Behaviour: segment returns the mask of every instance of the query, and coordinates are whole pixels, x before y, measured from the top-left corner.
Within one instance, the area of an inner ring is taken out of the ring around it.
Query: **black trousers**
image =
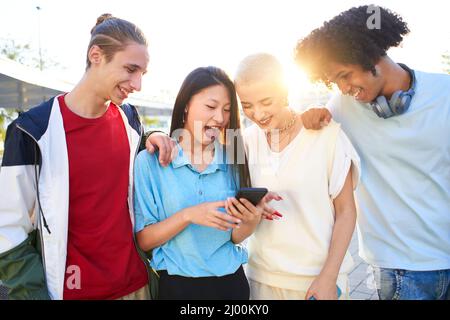
[[[201,277],[197,278],[174,275],[170,275],[164,270],[158,271],[159,277],[159,299],[164,300],[248,300],[250,291],[248,282],[242,266],[235,273],[219,277]]]

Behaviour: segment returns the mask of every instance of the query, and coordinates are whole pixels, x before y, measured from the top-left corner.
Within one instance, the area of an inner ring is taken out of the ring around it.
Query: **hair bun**
[[[94,31],[97,26],[105,21],[109,19],[114,18],[112,14],[108,13],[103,13],[105,14],[100,15],[97,19],[95,26],[91,29],[91,33],[92,35]]]

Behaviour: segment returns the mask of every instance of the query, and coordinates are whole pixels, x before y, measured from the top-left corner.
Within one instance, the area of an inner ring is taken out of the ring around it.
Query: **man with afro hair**
[[[358,228],[360,256],[373,267],[375,279],[380,299],[450,299],[450,82],[450,76],[413,70],[405,65],[393,61],[386,53],[389,48],[398,46],[410,29],[400,16],[387,9],[373,6],[360,6],[343,12],[312,32],[297,44],[295,56],[297,63],[307,71],[313,81],[334,84],[341,90],[328,101],[327,108],[307,110],[302,116],[304,127],[310,129],[319,129],[333,118],[340,123],[360,155],[362,168],[361,184],[356,191],[356,199],[359,207]]]

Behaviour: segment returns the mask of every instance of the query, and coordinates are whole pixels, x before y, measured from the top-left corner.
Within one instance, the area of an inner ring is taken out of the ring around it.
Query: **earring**
[[[379,70],[377,65],[376,65],[372,67],[371,71],[373,75],[373,76],[377,77],[379,73]]]
[[[184,125],[185,121],[185,116],[187,113],[187,108],[185,108],[182,119],[182,122]]]

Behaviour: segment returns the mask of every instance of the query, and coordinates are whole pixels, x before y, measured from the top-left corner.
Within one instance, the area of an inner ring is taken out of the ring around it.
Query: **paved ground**
[[[352,270],[349,274],[350,288],[350,298],[353,300],[378,300],[378,296],[376,290],[373,278],[371,267],[364,262],[358,255],[358,244],[356,232],[355,232],[350,245],[350,252],[353,258],[354,262],[354,266]]]
[[[0,300],[6,300],[7,296],[7,289],[1,285],[1,280],[0,283]]]

